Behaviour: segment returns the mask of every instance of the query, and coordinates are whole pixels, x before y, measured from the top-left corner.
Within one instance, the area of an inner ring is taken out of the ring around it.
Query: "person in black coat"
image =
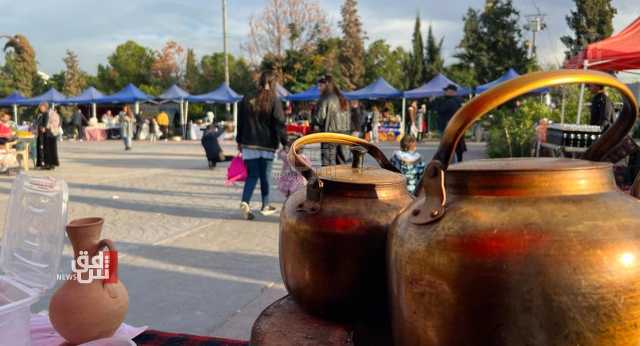
[[[600,126],[601,128],[606,129],[610,125],[613,120],[614,108],[613,104],[605,93],[604,86],[595,84],[590,84],[589,88],[592,94],[591,105],[590,110],[591,112],[590,125]]]
[[[210,170],[211,169],[215,168],[217,163],[224,161],[223,152],[218,140],[219,136],[224,133],[224,128],[217,129],[215,125],[211,124],[207,129],[201,140],[201,143],[206,153],[207,158]]]
[[[435,102],[434,109],[437,115],[437,128],[441,135],[443,134],[449,122],[453,116],[462,106],[462,100],[457,95],[457,86],[453,84],[450,84],[444,88],[445,95]],[[467,149],[464,138],[462,138],[456,148],[456,156],[457,162],[463,162],[463,154]]]

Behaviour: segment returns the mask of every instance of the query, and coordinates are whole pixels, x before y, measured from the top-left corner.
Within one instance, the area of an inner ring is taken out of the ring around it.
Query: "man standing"
[[[333,79],[330,75],[326,75],[318,81],[318,87],[321,94],[315,119],[315,122],[323,132],[349,134],[351,127],[348,101],[343,96]],[[321,156],[322,166],[338,165],[347,163],[349,159],[349,146],[330,143],[321,143]]]
[[[606,94],[603,85],[591,84],[590,83],[589,88],[592,94],[590,113],[591,111],[590,125],[600,126],[603,130],[609,127],[609,126],[613,120],[614,108],[612,103]]]
[[[84,140],[84,127],[88,122],[79,107],[77,107],[75,112],[74,112],[72,120],[73,130],[74,130],[76,139],[81,141]]]
[[[437,115],[437,128],[440,134],[443,134],[449,122],[453,116],[462,106],[462,101],[457,95],[457,86],[453,84],[450,84],[444,88],[444,96],[435,103],[434,109]],[[464,138],[462,138],[456,148],[456,156],[457,162],[463,162],[463,153],[467,150]]]
[[[361,133],[363,125],[363,119],[364,121],[363,113],[358,100],[352,100],[351,103],[351,109],[350,113],[351,117],[351,134],[357,137],[361,137]]]

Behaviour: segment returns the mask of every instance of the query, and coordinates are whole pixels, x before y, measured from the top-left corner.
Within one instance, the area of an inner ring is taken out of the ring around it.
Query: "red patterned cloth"
[[[187,334],[182,334],[163,332],[155,330],[148,330],[132,340],[139,346],[248,346],[250,342],[212,337],[199,336]]]
[[[310,132],[310,128],[309,126],[294,124],[288,124],[287,127],[287,133],[293,133],[297,134],[306,135]]]

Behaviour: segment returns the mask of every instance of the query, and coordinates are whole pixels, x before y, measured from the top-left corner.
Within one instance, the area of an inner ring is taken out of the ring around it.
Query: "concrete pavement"
[[[135,326],[146,325],[156,329],[243,339],[248,339],[252,322],[264,307],[286,293],[280,277],[278,261],[278,216],[260,217],[251,222],[241,220],[238,211],[241,187],[224,187],[227,163],[222,165],[210,172],[199,143],[192,142],[170,143],[135,143],[133,152],[124,152],[121,141],[109,141],[100,143],[77,143],[65,142],[60,144],[61,167],[50,174],[66,179],[70,188],[70,219],[97,215],[106,219],[102,237],[113,239],[119,251],[120,277],[129,290],[130,306],[126,322]],[[2,223],[13,177],[0,177],[0,219]],[[469,144],[468,158],[484,157],[484,145]],[[61,270],[70,272],[71,249],[67,243]],[[33,307],[36,312],[46,310],[52,289]],[[436,143],[418,148],[426,159],[435,153]],[[388,155],[397,148],[397,144],[384,144],[383,149]],[[284,198],[274,191],[275,206],[280,206]],[[309,156],[318,157],[316,149],[310,149]],[[274,167],[274,175],[281,169],[278,162]],[[258,188],[253,201],[259,199]]]

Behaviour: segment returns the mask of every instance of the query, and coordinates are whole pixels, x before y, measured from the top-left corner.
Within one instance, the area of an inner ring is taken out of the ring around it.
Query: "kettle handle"
[[[638,116],[638,104],[633,94],[628,87],[610,75],[602,72],[585,70],[558,70],[552,71],[530,73],[503,83],[475,97],[457,111],[450,121],[444,133],[438,150],[427,167],[422,183],[423,192],[426,196],[425,205],[419,209],[414,210],[412,216],[413,222],[419,224],[429,223],[439,219],[444,215],[446,199],[446,192],[444,188],[444,176],[456,147],[466,131],[476,120],[490,111],[510,100],[541,88],[578,83],[598,84],[615,88],[620,91],[625,101],[622,113],[617,120],[602,136],[597,142],[592,145],[584,155],[583,159],[594,161],[603,160],[607,155],[629,132],[635,123]]]
[[[293,143],[288,154],[288,161],[293,167],[309,181],[317,180],[317,173],[299,153],[299,149],[305,145],[317,143],[329,143],[345,145],[355,145],[363,147],[379,164],[383,168],[397,173],[397,170],[378,147],[360,138],[348,135],[333,133],[317,133],[305,136],[298,139]]]

